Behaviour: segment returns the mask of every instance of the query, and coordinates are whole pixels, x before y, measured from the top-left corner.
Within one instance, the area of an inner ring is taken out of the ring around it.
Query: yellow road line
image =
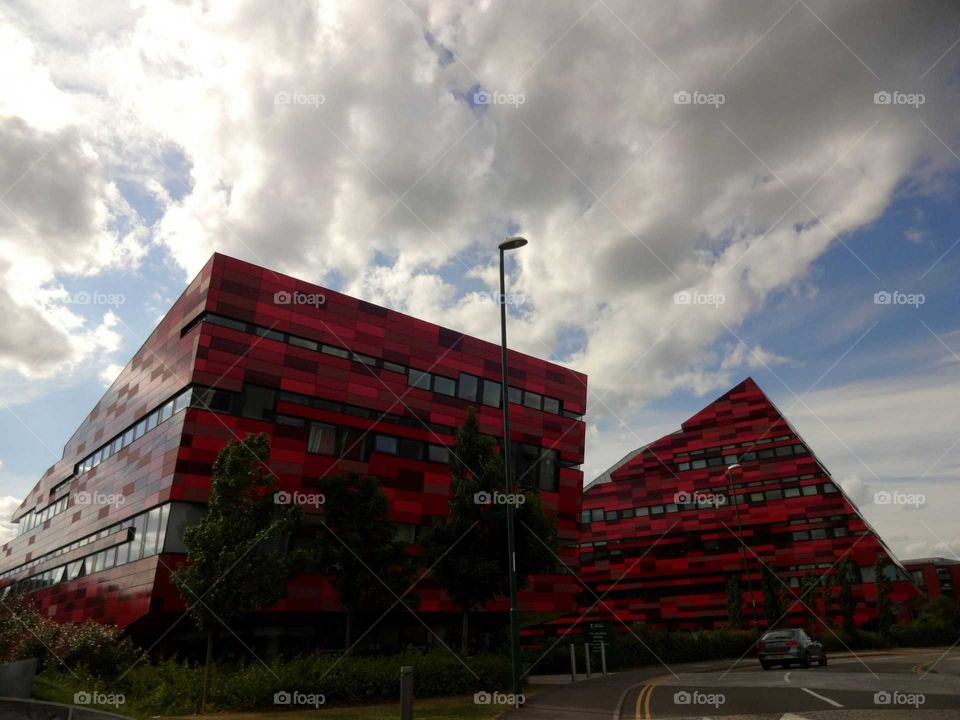
[[[635,711],[635,720],[650,720],[651,716],[650,705],[654,687],[664,679],[664,677],[659,677],[651,680],[642,687],[637,699]]]

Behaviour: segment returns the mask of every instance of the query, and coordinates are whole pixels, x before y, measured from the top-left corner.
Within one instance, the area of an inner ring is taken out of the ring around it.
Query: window
[[[146,516],[142,514],[135,517],[133,525],[134,533],[130,548],[130,561],[135,561],[140,560],[143,556],[143,552],[145,536]]]
[[[408,384],[411,386],[419,389],[430,390],[431,384],[431,377],[429,373],[410,368],[408,376]]]
[[[456,382],[452,379],[438,375],[435,375],[433,388],[434,392],[450,396],[455,396],[456,392]]]
[[[276,395],[276,391],[269,388],[247,385],[244,389],[242,397],[242,405],[241,414],[246,417],[261,420],[267,420],[272,419],[274,406]]]
[[[192,389],[188,389],[179,395],[174,401],[174,413],[178,412],[186,408],[190,405],[192,397]],[[126,439],[123,445],[127,444]]]
[[[319,343],[315,341],[294,336],[289,336],[288,341],[291,345],[315,351],[319,350]]]
[[[595,508],[590,511],[591,513],[591,521],[594,522],[603,521],[603,512],[602,508]]]
[[[377,364],[377,359],[373,357],[357,353],[352,353],[352,359],[355,361],[366,365],[375,367]]]
[[[103,551],[104,559],[103,570],[107,570],[113,568],[116,563],[116,548],[113,547]]]
[[[159,536],[161,507],[155,507],[148,512],[144,540],[143,557],[151,556],[157,553],[157,543]]]
[[[660,505],[654,505],[649,508],[650,514],[655,515],[664,514],[664,506]]]
[[[419,460],[423,460],[424,444],[420,441],[403,438],[399,438],[399,448],[398,453],[401,457]]]
[[[159,417],[159,412],[152,412],[146,419],[146,426],[145,431],[149,431],[155,428],[158,423]]]
[[[821,539],[825,539],[827,536],[827,532],[825,528],[820,528],[811,530],[810,535],[813,540]]]
[[[802,487],[802,494],[805,496],[809,496],[817,494],[817,485],[806,485]]]
[[[780,489],[770,490],[766,491],[765,495],[767,500],[777,500],[783,498],[783,493]]]
[[[82,577],[86,574],[85,565],[85,561],[82,559],[68,564],[67,569],[67,580],[73,580],[77,578]]]
[[[710,457],[707,462],[708,467],[717,467],[723,465],[723,461],[722,457]]]
[[[843,537],[847,537],[849,533],[848,532],[848,528],[844,527],[835,527],[833,530],[833,536],[837,538]]]
[[[772,449],[762,449],[756,453],[758,459],[763,459],[770,458],[775,455],[775,451]]]
[[[542,453],[539,462],[539,467],[538,471],[539,475],[538,488],[545,491],[557,491],[559,487],[559,479],[558,454],[555,449],[545,449]]]
[[[476,401],[479,384],[479,378],[473,375],[464,373],[460,373],[459,377],[458,392],[458,397],[465,400],[472,401]]]
[[[525,487],[534,487],[538,482],[538,465],[540,454],[540,450],[538,446],[524,443],[515,444],[515,480],[518,485]]]
[[[125,542],[117,547],[116,565],[121,565],[127,563],[129,560],[130,546],[130,542]]]
[[[689,462],[683,462],[678,464],[677,469],[677,470],[682,472],[683,471],[689,470],[691,466]]]
[[[787,498],[797,497],[800,496],[801,492],[799,487],[793,487],[789,488],[785,488],[783,492],[784,492],[784,497]]]
[[[581,524],[586,524],[590,522],[590,510],[582,510],[581,513],[581,519],[580,517]]]
[[[764,492],[754,492],[749,494],[749,498],[750,502],[763,502],[765,498]]]
[[[824,483],[822,487],[822,492],[825,494],[831,494],[839,492],[838,488],[832,483]]]
[[[449,461],[447,449],[443,446],[430,444],[428,451],[428,457],[429,461],[439,463],[448,464]]]
[[[508,389],[508,402],[516,404],[521,404],[522,400],[522,391],[520,388],[509,386]]]
[[[501,403],[501,384],[493,381],[485,380],[483,384],[482,395],[482,402],[487,405],[494,407],[500,407]]]
[[[226,317],[215,315],[209,315],[204,319],[212,324],[213,324],[244,332],[248,329],[246,323],[231,319]]]
[[[160,410],[160,422],[163,422],[169,419],[173,415],[174,411],[174,401],[172,400],[166,403]]]
[[[281,342],[285,341],[283,333],[266,328],[256,327],[254,332],[257,336]]]
[[[740,459],[741,462],[745,462],[752,461],[756,459],[756,452],[747,452],[742,455]]]
[[[528,391],[524,393],[523,400],[524,406],[532,409],[541,410],[542,408],[543,398],[539,394]]]
[[[141,421],[135,425],[134,430],[134,434],[133,439],[135,440],[140,438],[145,433],[146,429],[146,421]]]
[[[649,507],[635,507],[635,515],[638,517],[647,516],[649,513]]]
[[[407,544],[415,543],[417,526],[410,524],[403,524],[399,523],[395,525],[396,539]]]
[[[633,508],[628,508],[621,511],[621,518],[628,519],[634,517],[635,512]]]
[[[555,414],[560,414],[560,403],[557,399],[545,396],[543,399],[543,411]]]
[[[310,424],[310,429],[307,446],[307,452],[326,455],[335,455],[337,446],[337,430],[334,426],[321,423],[314,422]]]
[[[344,349],[325,344],[323,344],[321,350],[325,354],[345,359],[349,357],[349,353]]]
[[[377,452],[391,454],[397,454],[398,446],[398,442],[397,438],[384,435],[376,435],[374,443],[374,452]]]
[[[616,510],[612,511],[606,511],[605,516],[605,520],[608,522],[612,522],[618,520],[618,514]]]
[[[339,450],[337,454],[344,459],[353,460],[362,460],[366,457],[365,431],[354,428],[341,428],[338,437],[338,446]]]
[[[407,373],[407,368],[404,366],[387,360],[383,360],[382,365],[383,369],[398,373],[405,374]]]
[[[699,459],[691,461],[691,469],[701,469],[707,466],[706,460]]]

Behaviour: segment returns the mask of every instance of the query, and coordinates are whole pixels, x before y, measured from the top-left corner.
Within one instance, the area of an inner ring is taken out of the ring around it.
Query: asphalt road
[[[945,648],[831,656],[827,667],[762,670],[754,657],[737,662],[718,662],[651,667],[540,690],[522,709],[504,713],[503,720],[562,720],[566,718],[603,718],[607,720],[646,720],[654,718],[753,718],[757,720],[842,720],[918,718],[933,720],[960,718],[960,648]]]

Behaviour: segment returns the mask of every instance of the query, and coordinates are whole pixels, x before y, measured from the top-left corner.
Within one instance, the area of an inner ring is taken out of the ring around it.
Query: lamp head
[[[727,467],[727,472],[731,472],[735,469],[740,469],[741,465],[738,463],[733,463]]]
[[[527,239],[519,236],[514,236],[506,239],[497,246],[502,251],[517,249],[528,244]]]

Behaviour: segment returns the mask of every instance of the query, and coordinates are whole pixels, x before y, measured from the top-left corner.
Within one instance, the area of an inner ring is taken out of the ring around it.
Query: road
[[[945,648],[834,655],[826,667],[762,670],[755,658],[746,658],[736,663],[730,661],[650,667],[541,690],[521,709],[504,713],[503,720],[562,720],[568,718],[603,718],[607,720],[651,720],[655,718],[714,718],[768,720],[860,720],[914,718],[933,720],[960,718],[960,648]]]

